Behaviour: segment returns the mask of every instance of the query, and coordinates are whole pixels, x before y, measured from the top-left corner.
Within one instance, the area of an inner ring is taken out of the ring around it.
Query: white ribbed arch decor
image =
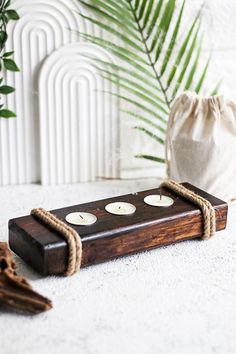
[[[110,177],[115,178],[119,177],[119,124],[115,96],[104,94],[104,91],[114,92],[115,88],[106,80],[102,78],[89,56],[95,57],[104,61],[112,61],[111,56],[104,50],[92,44],[86,43],[75,43],[63,47],[56,51],[45,61],[40,74],[39,84],[40,102],[39,107],[40,117],[41,153],[41,179],[43,184],[57,184],[93,181],[100,177]]]
[[[39,115],[43,105],[41,99],[40,108],[38,102],[38,78],[43,62],[56,50],[69,43],[78,42],[78,36],[68,28],[78,29],[83,32],[92,34],[96,32],[93,26],[85,21],[79,16],[78,12],[86,13],[77,0],[13,0],[12,5],[20,13],[20,20],[9,24],[9,39],[7,45],[7,50],[15,50],[15,60],[21,69],[21,73],[7,73],[7,83],[16,87],[16,94],[9,95],[7,103],[9,107],[18,114],[18,119],[0,120],[0,185],[9,184],[18,184],[40,182],[41,172],[40,166]],[[70,83],[68,89],[81,91],[81,84],[86,87],[87,73],[88,68],[85,68],[84,79],[82,80],[83,75],[79,66],[81,81],[70,79],[71,72],[68,66],[68,74],[64,74],[64,82],[60,81],[60,76],[56,78],[57,82],[68,88],[67,79]],[[70,114],[73,118],[75,114],[68,109],[64,120],[70,120]],[[88,93],[87,101],[83,95],[84,105],[90,106],[91,101]],[[97,100],[98,96],[104,101],[103,95],[95,93],[93,100]],[[55,106],[49,108],[56,110],[61,101],[55,102]],[[74,174],[73,180],[79,180]],[[67,175],[66,180],[71,180]],[[62,55],[67,53],[62,51]],[[66,70],[65,66],[61,69]],[[67,128],[65,124],[65,133]],[[88,179],[83,176],[84,180]]]

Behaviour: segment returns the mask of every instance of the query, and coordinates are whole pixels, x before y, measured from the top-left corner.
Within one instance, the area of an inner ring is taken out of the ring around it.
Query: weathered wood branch
[[[7,243],[0,242],[0,306],[9,308],[20,311],[27,312],[32,314],[36,314],[41,312],[46,311],[52,308],[52,304],[50,300],[42,296],[33,290],[30,284],[24,277],[17,275],[16,270],[16,266],[12,256],[12,254],[8,247]]]

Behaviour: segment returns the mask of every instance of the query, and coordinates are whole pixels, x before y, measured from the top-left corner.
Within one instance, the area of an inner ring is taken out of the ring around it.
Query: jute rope
[[[208,239],[215,234],[216,230],[216,222],[215,211],[213,207],[209,201],[198,195],[192,191],[188,189],[182,185],[172,180],[165,180],[161,185],[161,187],[165,187],[175,192],[176,194],[185,198],[197,205],[199,206],[202,212],[204,220],[204,230],[202,238],[203,240],[207,240]]]
[[[58,232],[64,237],[67,242],[69,255],[68,256],[68,264],[65,273],[66,276],[72,275],[80,269],[82,257],[82,244],[81,239],[79,235],[75,230],[59,219],[51,213],[47,211],[42,208],[36,208],[31,211],[31,215],[33,215],[40,219],[44,224],[50,227],[54,230]]]

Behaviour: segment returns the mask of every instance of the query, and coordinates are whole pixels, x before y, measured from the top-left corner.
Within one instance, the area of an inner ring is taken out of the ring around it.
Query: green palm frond
[[[188,0],[78,0],[80,4],[88,10],[89,15],[79,14],[85,20],[100,28],[104,35],[101,37],[77,31],[81,38],[108,50],[117,59],[116,63],[105,61],[92,56],[88,57],[94,62],[102,77],[119,87],[119,93],[115,94],[119,99],[125,102],[129,107],[120,111],[136,120],[141,124],[134,127],[159,144],[165,144],[165,138],[166,126],[171,104],[174,98],[183,90],[193,90],[198,93],[201,91],[209,68],[210,57],[199,71],[202,50],[201,17],[201,10],[187,28],[182,26],[185,6]],[[164,163],[163,157],[141,154],[136,158],[143,158],[153,161]],[[216,95],[220,85],[219,82],[212,91],[212,95]]]
[[[147,118],[140,115],[134,112],[129,110],[121,109],[122,112],[139,120],[142,121],[148,125],[149,125],[157,130],[161,133],[165,134],[165,129],[160,125]]]
[[[147,129],[143,127],[138,126],[133,128],[143,132],[151,138],[162,144],[164,144],[164,140],[152,132]]]
[[[213,96],[217,95],[220,87],[222,83],[222,80],[220,80],[212,91],[210,95]]]
[[[158,162],[161,163],[165,163],[165,159],[155,156],[149,155],[142,154],[144,155],[137,155],[134,157],[139,158],[146,159],[152,161]]]

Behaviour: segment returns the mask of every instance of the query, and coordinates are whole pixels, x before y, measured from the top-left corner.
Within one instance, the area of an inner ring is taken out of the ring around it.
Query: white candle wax
[[[135,210],[136,212],[136,208],[133,204],[125,202],[113,202],[115,203],[110,203],[105,206],[105,210],[110,213],[116,215],[129,215],[134,214]]]
[[[144,198],[144,202],[149,205],[151,206],[162,207],[166,207],[171,206],[174,202],[175,201],[171,198],[163,195],[149,195]]]
[[[86,226],[94,224],[97,220],[97,217],[94,215],[90,213],[84,212],[75,212],[68,214],[65,218],[67,222],[71,224],[76,225]]]

